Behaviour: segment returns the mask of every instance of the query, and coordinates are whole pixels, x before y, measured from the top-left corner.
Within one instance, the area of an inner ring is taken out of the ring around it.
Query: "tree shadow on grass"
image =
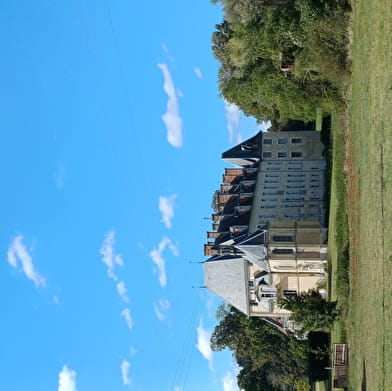
[[[362,376],[361,387],[361,391],[366,391],[367,389],[366,373],[366,369],[365,360],[363,360],[363,365]]]

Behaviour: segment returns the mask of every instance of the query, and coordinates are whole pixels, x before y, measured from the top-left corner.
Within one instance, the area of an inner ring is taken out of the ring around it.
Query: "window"
[[[284,290],[283,293],[284,296],[287,297],[297,296],[297,291],[295,290]]]
[[[302,214],[287,214],[286,213],[285,218],[296,219],[301,219],[305,216]]]
[[[249,287],[254,287],[254,281],[253,280],[249,280]]]
[[[278,144],[287,144],[287,138],[283,138],[282,136],[282,138],[278,138]]]
[[[285,152],[278,152],[278,158],[286,158],[287,157],[287,153]]]
[[[278,242],[290,242],[294,241],[294,239],[293,235],[273,235],[273,241]]]
[[[276,207],[273,205],[263,205],[262,204],[261,209],[273,209]]]
[[[266,298],[271,298],[275,297],[275,294],[273,293],[263,293],[262,292],[261,297]]]
[[[272,152],[264,152],[263,151],[262,156],[264,159],[267,158],[272,158]]]
[[[298,184],[294,185],[288,185],[287,188],[292,189],[299,188],[303,188],[306,186],[303,184]]]
[[[304,197],[287,197],[285,201],[287,202],[294,201],[302,201],[302,202],[304,201]]]
[[[263,139],[263,144],[267,144],[271,145],[272,143],[272,139],[266,138],[267,139]]]
[[[288,248],[276,248],[272,251],[273,253],[274,254],[294,254],[294,249]]]
[[[302,174],[289,174],[288,177],[303,177],[306,175]]]
[[[302,157],[302,152],[296,151],[292,152],[291,153],[291,157],[295,158],[299,158]]]
[[[292,144],[301,144],[302,142],[302,138],[292,138],[291,141]]]
[[[279,176],[279,174],[266,174],[266,177],[271,178],[278,178]]]
[[[259,215],[259,219],[271,219],[275,217],[273,214],[267,214],[263,215]]]
[[[304,204],[287,204],[286,203],[285,208],[303,208],[304,206]]]

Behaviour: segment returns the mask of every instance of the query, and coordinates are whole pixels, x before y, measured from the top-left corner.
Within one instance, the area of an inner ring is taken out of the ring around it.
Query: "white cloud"
[[[127,295],[127,289],[125,285],[124,281],[121,281],[116,284],[117,291],[121,299],[124,303],[129,303],[129,299]]]
[[[65,364],[59,374],[59,378],[58,391],[77,391],[76,382],[76,371],[69,369]]]
[[[166,113],[162,115],[162,119],[165,124],[167,131],[167,139],[170,144],[174,147],[178,148],[182,147],[183,143],[182,128],[182,119],[179,113],[179,109],[178,100],[175,87],[169,70],[167,64],[163,63],[164,64],[158,64],[158,66],[162,71],[164,78],[164,83],[163,87],[168,97],[167,104],[167,108]]]
[[[153,247],[155,248],[148,254],[152,260],[156,265],[158,269],[159,280],[161,287],[165,287],[167,283],[166,270],[165,264],[166,262],[163,256],[163,252],[168,246],[174,256],[178,256],[179,254],[178,248],[172,242],[168,237],[164,237],[159,244],[157,248]]]
[[[124,318],[127,325],[129,329],[132,329],[134,325],[134,322],[131,316],[131,313],[129,308],[125,308],[121,313],[122,317]]]
[[[204,328],[202,319],[200,319],[198,328],[197,329],[197,342],[196,346],[199,351],[206,360],[208,361],[210,370],[213,371],[213,353],[210,346],[210,342],[211,332],[210,332],[205,329]]]
[[[158,319],[162,322],[166,320],[167,313],[169,310],[171,306],[171,305],[170,301],[164,298],[160,298],[154,305],[154,311]]]
[[[195,73],[198,78],[201,79],[203,78],[203,75],[201,71],[198,67],[195,67],[194,70]]]
[[[177,197],[177,195],[171,195],[170,197],[166,197],[162,196],[159,197],[159,210],[161,214],[161,220],[165,226],[168,230],[172,226],[171,221],[173,219],[174,215],[175,201]]]
[[[183,391],[183,387],[177,386],[175,386],[174,389],[174,391]]]
[[[223,377],[222,379],[223,391],[238,391],[240,390],[238,386],[237,381],[236,375],[232,372],[227,372]]]
[[[129,375],[129,372],[131,364],[127,360],[123,359],[120,367],[121,371],[122,378],[122,382],[124,386],[129,386],[130,384],[131,386],[132,380]]]
[[[123,261],[121,255],[114,253],[115,231],[109,231],[105,237],[101,247],[100,252],[102,256],[102,260],[106,265],[108,269],[108,277],[116,281],[119,280],[114,270],[116,265],[123,266]]]
[[[13,240],[8,249],[7,256],[7,261],[12,267],[17,268],[20,262],[22,270],[26,277],[34,282],[36,286],[45,286],[46,281],[35,269],[33,263],[32,258],[24,244],[22,243],[23,239],[23,235],[17,235]]]
[[[237,144],[242,141],[242,136],[239,131],[240,118],[241,114],[240,109],[234,104],[225,101],[225,110],[227,123],[227,127],[229,134],[229,142]]]
[[[57,188],[60,190],[64,187],[66,174],[66,168],[65,164],[61,163],[58,163],[54,173],[53,175],[53,179]]]

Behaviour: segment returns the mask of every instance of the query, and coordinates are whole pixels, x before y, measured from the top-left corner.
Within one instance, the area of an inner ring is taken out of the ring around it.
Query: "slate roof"
[[[204,267],[204,277],[206,287],[220,297],[245,314],[249,315],[248,288],[248,282],[246,262],[243,258],[234,256],[215,256],[206,261],[203,265]]]

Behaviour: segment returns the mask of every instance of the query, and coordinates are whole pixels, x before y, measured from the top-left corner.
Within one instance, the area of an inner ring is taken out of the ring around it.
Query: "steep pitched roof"
[[[259,132],[254,136],[232,148],[228,150],[222,154],[222,159],[227,161],[238,166],[251,166],[256,163],[260,161],[260,148],[261,136],[262,132]]]
[[[247,266],[246,262],[242,257],[228,256],[217,256],[211,258],[203,264],[204,266],[204,276],[206,287],[227,302],[239,310],[249,316],[248,287]]]

